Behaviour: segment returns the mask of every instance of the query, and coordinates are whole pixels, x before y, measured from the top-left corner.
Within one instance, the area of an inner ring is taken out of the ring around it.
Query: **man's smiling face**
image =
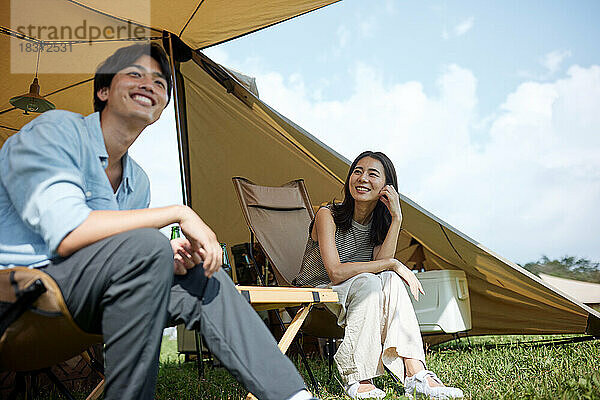
[[[100,99],[107,102],[103,112],[115,113],[121,117],[135,119],[147,126],[158,120],[167,102],[167,82],[156,60],[148,55],[143,55],[130,65],[117,72],[112,81],[110,87],[100,89],[97,94]]]

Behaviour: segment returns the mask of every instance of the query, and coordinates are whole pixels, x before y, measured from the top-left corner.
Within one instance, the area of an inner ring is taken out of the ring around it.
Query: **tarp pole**
[[[177,78],[175,68],[175,64],[172,39],[172,33],[169,32],[168,36],[169,40],[169,55],[173,86],[173,96],[175,112],[176,132],[177,130],[178,149],[180,169],[180,174],[182,191],[183,205],[191,206],[188,194],[188,189],[186,181],[186,165],[184,155],[182,129],[180,118],[180,111],[179,94],[177,88]]]

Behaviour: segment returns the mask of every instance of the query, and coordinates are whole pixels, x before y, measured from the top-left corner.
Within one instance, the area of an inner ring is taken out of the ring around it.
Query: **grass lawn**
[[[466,399],[536,399],[600,400],[600,340],[588,342],[535,347],[522,343],[540,339],[561,338],[557,337],[496,336],[492,337],[471,338],[469,346],[465,338],[458,342],[450,342],[436,347],[427,352],[426,357],[429,368],[437,373],[445,383],[459,387],[464,390]],[[184,363],[183,356],[177,355],[177,342],[164,335],[161,352],[161,362],[157,385],[156,400],[198,400],[245,399],[246,392],[224,368],[206,367],[204,379],[198,379],[196,364],[192,362]],[[335,378],[327,383],[328,373],[327,362],[314,355],[309,361],[318,381],[325,384],[319,396],[324,400],[347,399]],[[386,399],[405,399],[402,386],[397,384],[388,376],[375,378],[375,384],[387,392]],[[53,391],[42,395],[41,399],[63,399]],[[303,376],[308,377],[299,360],[295,361]],[[76,392],[76,399],[86,399],[86,394]]]
[[[505,336],[472,338],[470,346],[464,338],[459,342],[451,342],[435,347],[426,354],[428,367],[437,373],[445,383],[462,388],[467,398],[476,399],[600,399],[600,341],[536,347],[519,344],[526,341],[553,338],[549,336],[541,337]],[[177,355],[176,341],[164,337],[161,354],[161,366],[158,381],[156,398],[164,400],[207,399],[240,399],[245,397],[246,391],[222,368],[205,368],[205,378],[199,381],[195,363],[183,363],[183,358]],[[316,356],[311,358],[311,365],[319,383],[326,383],[319,397],[329,400],[346,398],[336,380],[327,383],[327,363]],[[404,399],[402,385],[396,385],[389,376],[375,378],[375,384],[388,392],[386,399]],[[299,362],[295,360],[304,377],[308,377]]]

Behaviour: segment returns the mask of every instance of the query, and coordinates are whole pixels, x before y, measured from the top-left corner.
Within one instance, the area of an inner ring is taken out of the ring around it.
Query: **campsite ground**
[[[559,338],[550,336],[538,337],[510,336],[497,337],[472,338],[470,344],[464,339],[460,342],[452,342],[436,347],[427,353],[428,366],[446,382],[462,388],[467,398],[476,399],[600,399],[600,341],[536,347],[523,344],[535,340]],[[161,365],[156,398],[161,400],[174,399],[243,399],[246,393],[223,368],[211,368],[206,370],[205,378],[198,381],[195,363],[183,363],[176,350],[176,341],[165,337],[161,354]],[[402,386],[396,386],[389,377],[376,378],[376,384],[385,388],[388,394],[387,399],[404,399]],[[321,397],[327,400],[346,399],[336,381],[326,384]],[[327,382],[327,364],[315,356],[311,362],[319,382]]]
[[[463,388],[467,399],[527,399],[532,400],[553,399],[576,400],[600,400],[600,340],[577,343],[535,347],[525,344],[534,340],[559,339],[565,336],[526,337],[522,336],[489,337],[472,338],[470,344],[465,340],[444,344],[428,351],[426,357],[429,368],[435,371],[445,382]],[[165,335],[161,351],[161,365],[158,378],[156,400],[199,400],[244,399],[246,392],[224,368],[207,368],[203,379],[199,380],[195,363],[183,363],[183,357],[177,354],[177,342]],[[396,385],[388,376],[376,378],[375,383],[387,391],[387,400],[404,399],[402,386]],[[338,400],[347,399],[336,380],[326,384],[320,396],[324,400]],[[319,382],[327,382],[328,371],[326,362],[314,355],[310,362]],[[63,398],[54,393],[48,393],[43,399]],[[77,399],[85,399],[87,395],[79,393]],[[306,375],[300,365],[301,372]]]

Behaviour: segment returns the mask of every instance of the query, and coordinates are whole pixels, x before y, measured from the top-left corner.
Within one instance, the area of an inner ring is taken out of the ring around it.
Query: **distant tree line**
[[[596,283],[600,283],[600,263],[591,261],[585,258],[579,258],[571,256],[565,256],[560,259],[556,259],[552,260],[544,255],[537,261],[528,263],[522,266],[529,271],[537,275],[541,273],[564,278]]]

